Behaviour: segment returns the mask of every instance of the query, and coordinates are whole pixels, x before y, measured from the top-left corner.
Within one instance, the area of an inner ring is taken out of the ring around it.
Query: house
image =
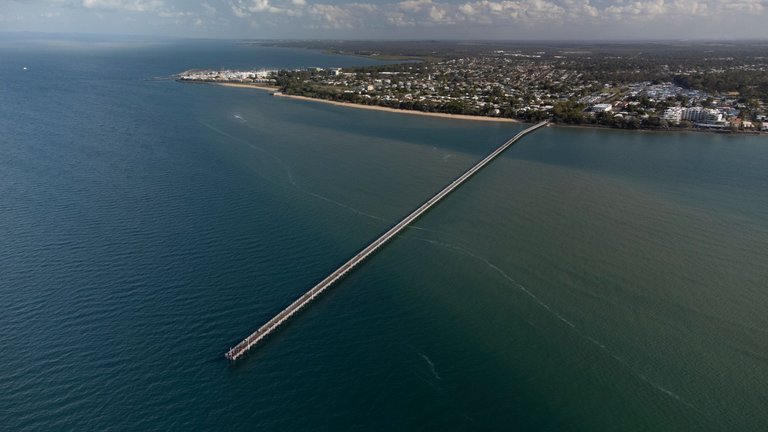
[[[606,112],[610,112],[613,108],[611,104],[597,104],[592,107],[593,112],[599,112],[597,113]]]

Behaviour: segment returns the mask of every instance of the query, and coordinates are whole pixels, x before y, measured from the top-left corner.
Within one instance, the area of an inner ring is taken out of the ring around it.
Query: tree
[[[626,127],[630,129],[638,129],[640,126],[640,120],[636,117],[633,116],[626,119]]]
[[[563,101],[555,104],[552,110],[552,114],[555,121],[560,122],[574,124],[579,124],[584,122],[584,118],[583,113],[585,106],[572,101]]]

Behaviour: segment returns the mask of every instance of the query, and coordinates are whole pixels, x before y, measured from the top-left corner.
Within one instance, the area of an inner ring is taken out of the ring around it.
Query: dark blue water
[[[457,121],[364,111],[271,97],[266,92],[151,80],[191,68],[338,66],[371,63],[363,59],[223,42],[44,40],[0,40],[0,430],[20,430],[765,430],[768,425],[768,267],[768,143],[764,137],[697,134],[657,134],[549,128],[525,139],[426,216],[243,362],[231,367],[222,356],[226,350],[523,126]]]

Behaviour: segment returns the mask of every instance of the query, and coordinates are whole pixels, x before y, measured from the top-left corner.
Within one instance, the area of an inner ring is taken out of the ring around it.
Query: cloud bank
[[[301,17],[330,28],[358,28],[389,25],[394,27],[425,26],[531,24],[557,24],[570,23],[577,25],[651,21],[661,19],[672,19],[681,21],[691,17],[737,17],[741,15],[766,15],[766,0],[645,0],[637,1],[617,0],[609,2],[593,2],[589,0],[521,0],[452,2],[429,0],[407,0],[389,3],[355,2],[336,4],[317,2],[310,3],[305,0],[230,0],[231,9],[237,17],[258,21],[276,21],[274,15]]]
[[[714,38],[723,36],[759,38],[768,37],[768,26],[764,25],[768,12],[768,0],[421,0],[381,1],[346,0],[27,0],[0,0],[0,22],[33,30],[43,22],[87,29],[105,27],[129,28],[128,22],[140,33],[163,28],[185,36],[271,37],[389,37],[394,38],[419,37],[457,38],[536,38],[553,39],[575,37],[598,39],[622,38],[705,37],[709,33]]]

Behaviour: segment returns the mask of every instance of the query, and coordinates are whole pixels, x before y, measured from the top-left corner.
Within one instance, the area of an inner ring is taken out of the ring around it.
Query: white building
[[[613,109],[611,104],[597,104],[592,107],[593,112],[601,113],[602,112],[609,112]]]
[[[723,115],[718,110],[699,107],[695,107],[693,108],[686,108],[682,110],[682,119],[691,121],[697,123],[715,123],[723,121]]]
[[[683,109],[680,107],[670,107],[662,114],[662,119],[670,123],[679,123],[682,117]]]

